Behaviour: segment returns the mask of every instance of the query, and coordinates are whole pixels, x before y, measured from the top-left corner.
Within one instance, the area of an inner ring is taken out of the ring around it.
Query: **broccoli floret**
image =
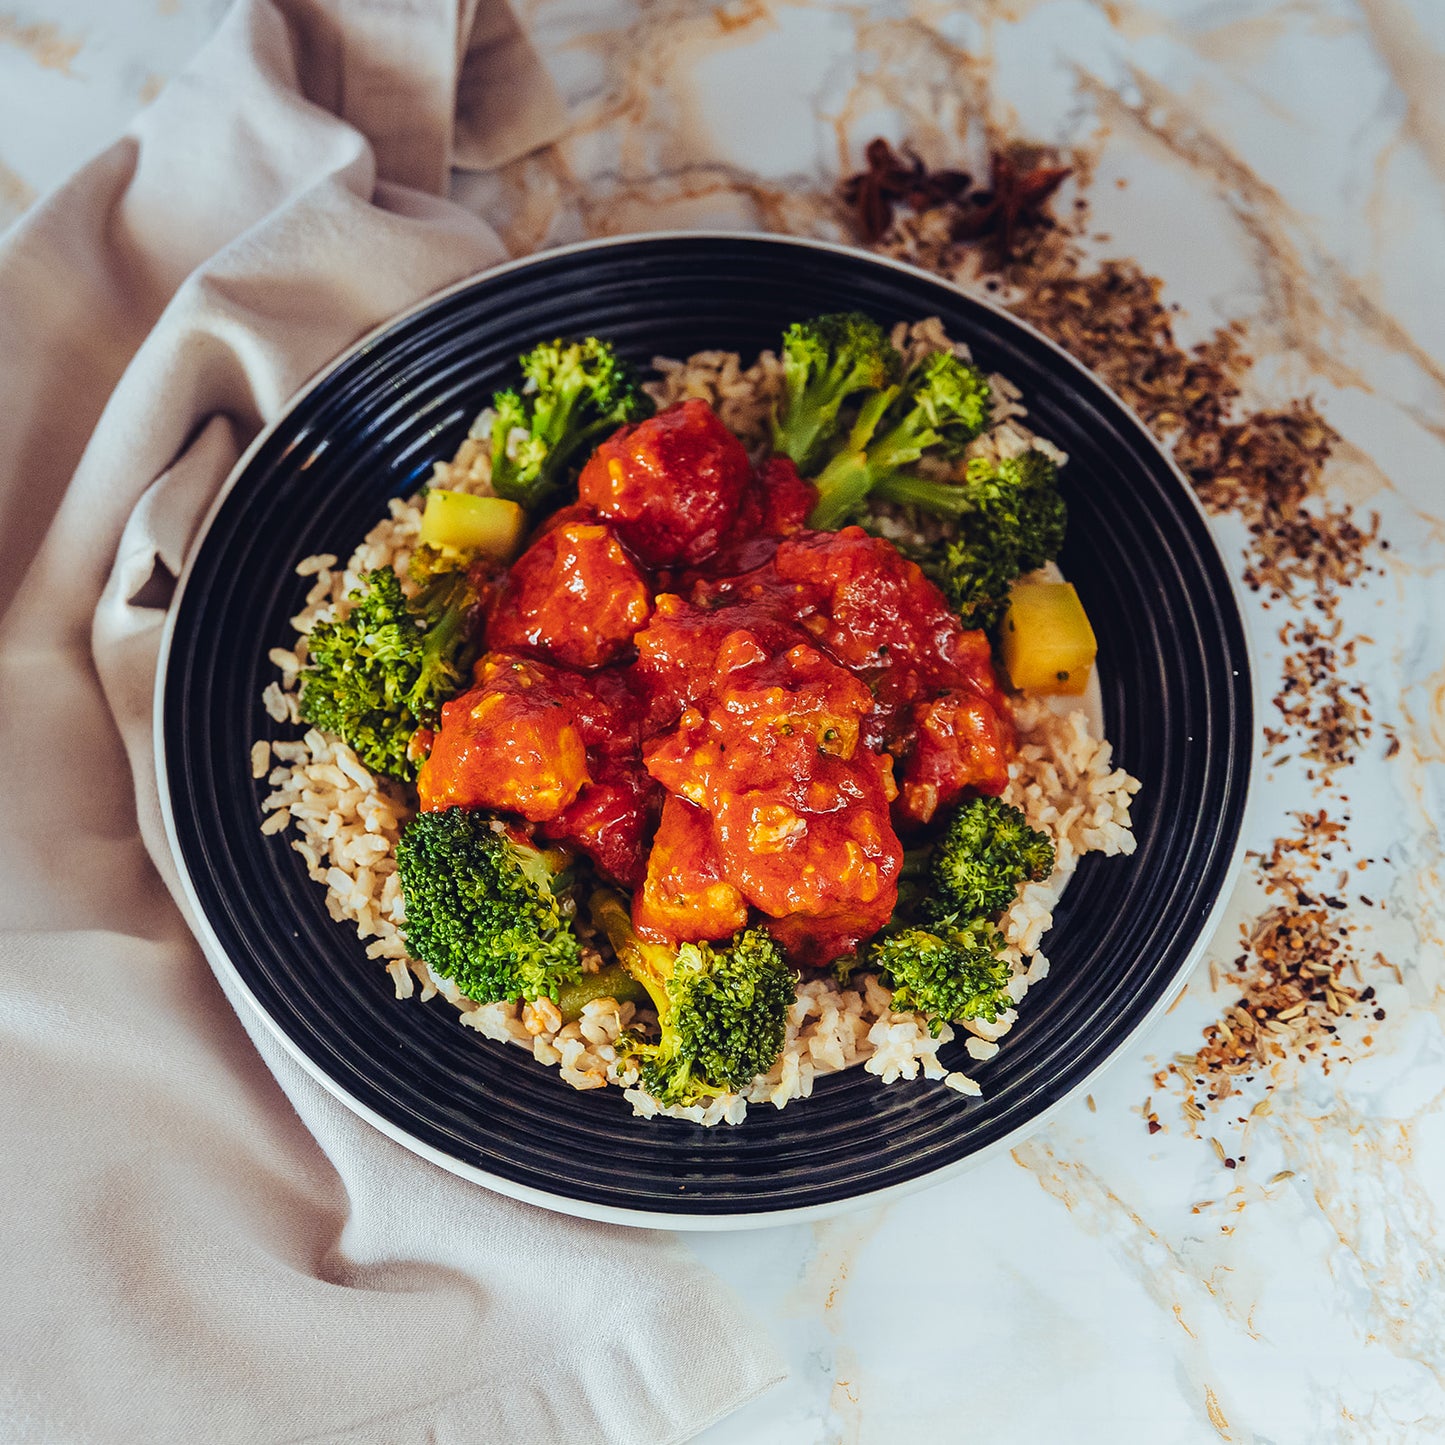
[[[655,1043],[624,1035],[624,1048],[639,1061],[643,1088],[662,1104],[687,1106],[740,1088],[772,1067],[783,1045],[789,1008],[796,998],[796,980],[775,940],[761,928],[742,928],[728,944],[684,943],[675,948],[638,940],[623,902],[616,895],[600,889],[591,902],[593,918],[608,936],[622,965],[646,988],[657,1011],[661,1034]]]
[[[1018,520],[1017,535],[1019,573],[1029,572],[1056,558],[1062,546],[1066,530],[1067,507],[1057,487],[1057,469],[1053,461],[1041,451],[1032,449],[1016,457],[1003,460],[997,464],[997,475],[1014,489]]]
[[[926,867],[929,890],[895,915],[895,924],[871,945],[869,960],[894,992],[892,1008],[925,1013],[936,1036],[944,1022],[972,1019],[993,1020],[1013,1003],[1006,989],[1011,969],[1001,954],[1004,941],[992,922],[1011,904],[1021,881],[1044,879],[1054,868],[1054,848],[1046,835],[1031,828],[1021,811],[992,798],[977,798],[958,808],[933,848]]]
[[[992,464],[979,458],[969,463],[964,487],[979,496],[979,508],[961,518],[958,536],[945,547],[942,568],[944,591],[968,627],[994,628],[1007,610],[1009,590],[1017,577],[1056,557],[1064,539],[1067,506],[1057,489],[1055,465],[1040,451],[1032,451]]]
[[[604,434],[625,423],[650,415],[654,404],[641,389],[635,369],[619,357],[610,343],[589,337],[579,341],[556,340],[540,344],[519,359],[526,384],[519,390],[502,390],[493,397],[495,416],[492,428],[492,488],[499,495],[535,511],[551,506],[570,478],[568,465]]]
[[[978,797],[957,808],[933,851],[930,866],[931,894],[928,905],[933,915],[995,919],[1013,903],[1020,882],[1043,880],[1053,871],[1055,856],[1053,845],[1045,834],[1030,827],[1022,811],[994,798]]]
[[[903,361],[881,326],[863,313],[828,314],[793,324],[784,334],[782,345],[784,394],[772,420],[773,451],[788,456],[805,476],[817,461],[819,451],[836,436],[840,426],[840,408],[856,393],[889,387],[897,380]]]
[[[1013,1003],[1006,989],[1010,974],[1009,964],[1001,955],[1003,940],[992,925],[981,918],[962,922],[941,920],[932,927],[913,926],[891,931],[875,942],[870,949],[870,961],[893,991],[892,1008],[896,1011],[917,1011],[928,1017],[935,1037],[944,1023],[970,1019],[994,1020]]]
[[[957,518],[957,533],[932,571],[967,627],[988,629],[998,624],[1007,608],[1009,590],[1017,577],[1055,558],[1063,542],[1067,520],[1066,505],[1057,488],[1057,467],[1042,451],[1032,449],[1016,457],[994,462],[979,457],[969,462],[962,482],[955,484],[915,477],[889,478],[875,490],[880,500],[903,503]]]
[[[416,729],[436,725],[441,705],[462,688],[477,649],[471,619],[479,598],[465,570],[434,571],[415,598],[407,599],[395,571],[386,566],[361,577],[362,587],[350,594],[351,609],[341,619],[315,624],[308,638],[308,664],[302,674],[299,709],[302,719],[345,739],[368,769],[400,779],[413,779],[419,763],[410,745]]]
[[[934,352],[911,368],[900,384],[869,392],[862,399],[854,424],[813,481],[820,495],[808,525],[825,530],[844,524],[871,492],[898,476],[927,452],[954,457],[982,430],[988,418],[990,387],[982,372],[948,352]]]
[[[509,835],[487,812],[456,807],[419,814],[405,829],[395,851],[405,910],[404,936],[410,954],[452,980],[464,994],[478,1002],[557,999],[559,990],[581,976],[581,948],[571,921],[568,877],[561,854],[544,852]]]

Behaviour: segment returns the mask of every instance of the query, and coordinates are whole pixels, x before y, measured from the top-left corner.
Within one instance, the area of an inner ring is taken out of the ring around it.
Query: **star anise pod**
[[[991,180],[989,189],[970,194],[952,221],[951,232],[956,239],[996,238],[1001,256],[1007,258],[1012,255],[1016,234],[1021,226],[1047,223],[1046,203],[1071,172],[1070,166],[1034,166],[1021,171],[1008,156],[995,151],[991,158]]]
[[[865,149],[866,169],[842,181],[841,196],[853,209],[859,230],[869,243],[880,240],[892,224],[897,204],[919,210],[960,200],[972,183],[968,173],[950,169],[930,170],[916,154],[906,148],[902,154],[896,153],[886,139],[878,136]]]

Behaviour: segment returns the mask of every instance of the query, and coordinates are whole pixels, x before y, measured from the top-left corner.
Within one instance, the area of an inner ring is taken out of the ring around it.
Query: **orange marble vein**
[[[12,45],[28,55],[42,68],[54,70],[66,75],[73,75],[71,65],[83,47],[85,39],[67,37],[54,25],[47,22],[24,23],[11,16],[0,15],[0,43]]]

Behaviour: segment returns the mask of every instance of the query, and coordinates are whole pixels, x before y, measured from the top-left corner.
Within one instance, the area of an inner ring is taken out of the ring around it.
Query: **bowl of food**
[[[1008,314],[914,269],[838,247],[771,237],[687,235],[591,243],[512,264],[450,288],[365,339],[312,382],[245,455],[192,552],[172,614],[157,701],[158,749],[170,837],[209,953],[303,1065],[356,1111],[419,1153],[504,1193],[582,1215],[673,1227],[735,1227],[814,1215],[905,1190],[1006,1147],[1086,1082],[1169,1002],[1211,931],[1237,860],[1253,747],[1247,644],[1227,574],[1186,484],[1136,419],[1090,374]]]

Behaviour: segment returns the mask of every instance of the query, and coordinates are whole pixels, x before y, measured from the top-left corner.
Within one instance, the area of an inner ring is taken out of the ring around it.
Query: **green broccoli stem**
[[[929,843],[914,848],[905,850],[899,876],[903,878],[915,878],[924,876],[930,869],[936,845]]]
[[[784,332],[781,353],[785,392],[771,420],[774,452],[789,457],[806,477],[820,469],[838,433],[840,410],[853,396],[890,385],[901,370],[901,358],[881,326],[866,315],[857,312],[826,315],[795,323]]]
[[[549,447],[554,447],[566,437],[572,424],[572,418],[583,402],[584,391],[581,385],[575,384],[564,389],[560,387],[550,395],[541,392],[537,395],[534,416],[534,428],[536,435],[547,443]]]
[[[619,1003],[630,1002],[636,1005],[651,1003],[651,997],[645,986],[619,964],[613,964],[561,986],[556,1000],[565,1022],[571,1022],[580,1017],[586,1004],[601,998],[613,998]]]
[[[847,366],[835,367],[815,389],[829,400],[820,402],[806,394],[793,400],[788,408],[785,421],[774,428],[774,450],[791,458],[803,474],[818,461],[817,454],[837,426],[839,409],[852,388],[847,385]]]
[[[773,435],[773,452],[792,459],[801,473],[812,465],[822,440],[835,420],[816,409],[804,421],[794,409],[789,411],[786,426],[776,426]]]
[[[845,444],[813,481],[820,497],[808,519],[809,527],[820,530],[832,530],[844,524],[868,495],[883,472],[876,457],[870,458],[869,447],[873,435],[887,410],[899,393],[900,387],[892,386],[870,394],[862,405]],[[899,429],[895,427],[886,440],[891,440]]]
[[[809,527],[818,530],[834,530],[845,524],[866,498],[872,488],[873,474],[864,451],[838,453],[815,481],[819,498],[808,518]]]
[[[532,512],[538,511],[543,503],[549,504],[563,492],[569,480],[570,463],[580,454],[590,455],[596,443],[625,424],[607,417],[595,420],[574,432],[564,432],[553,441],[541,467],[537,481],[528,492],[524,505]]]
[[[977,501],[969,487],[940,482],[917,476],[899,473],[882,479],[872,488],[872,495],[881,500],[899,504],[915,506],[933,512],[953,516],[966,515],[977,511]]]
[[[927,449],[941,443],[943,438],[929,424],[920,411],[910,413],[870,446],[869,453],[876,475],[876,485],[894,475],[902,468],[917,461]]]
[[[599,888],[594,891],[589,901],[589,910],[594,923],[607,937],[621,966],[646,992],[662,1021],[671,1009],[666,984],[671,969],[662,967],[664,959],[672,959],[671,951],[661,946],[645,944],[635,933],[628,908],[616,892]]]

